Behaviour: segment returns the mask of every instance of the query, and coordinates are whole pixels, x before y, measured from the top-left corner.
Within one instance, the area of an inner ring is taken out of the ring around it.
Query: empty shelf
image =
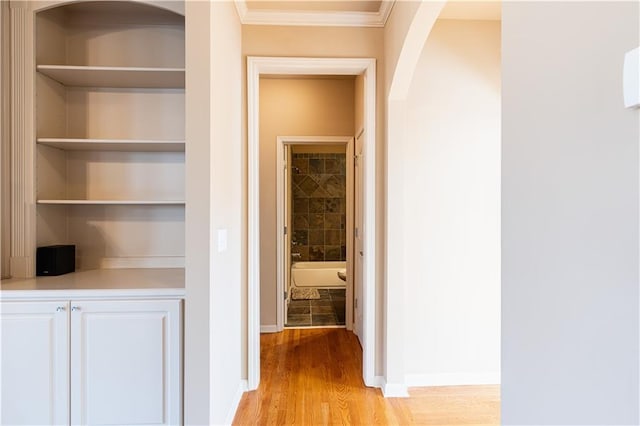
[[[137,140],[115,139],[85,139],[63,138],[38,138],[36,143],[64,150],[80,150],[103,151],[121,151],[144,152],[185,152],[185,141],[153,140]]]
[[[38,65],[36,70],[66,86],[87,87],[137,88],[185,88],[185,68],[158,68],[124,67],[79,66],[61,65]]]
[[[57,205],[184,205],[186,201],[182,200],[74,200],[52,199],[42,199],[37,201],[38,204]]]

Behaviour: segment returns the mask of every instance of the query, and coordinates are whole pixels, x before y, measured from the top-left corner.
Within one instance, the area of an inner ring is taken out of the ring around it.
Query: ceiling
[[[243,24],[266,25],[334,26],[379,27],[384,27],[395,0],[372,1],[364,0],[346,0],[342,1],[326,0],[286,0],[282,1],[260,0],[236,0],[236,5]],[[449,0],[440,15],[440,19],[493,20],[501,20],[501,1],[471,0]]]

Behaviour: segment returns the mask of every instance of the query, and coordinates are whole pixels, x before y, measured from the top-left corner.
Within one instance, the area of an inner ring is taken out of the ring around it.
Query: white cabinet
[[[71,303],[71,423],[75,425],[152,425],[181,424],[180,344],[180,305],[178,301],[88,301]]]
[[[0,311],[2,343],[2,424],[145,425],[174,425],[182,422],[181,346],[181,300],[74,300],[69,302],[2,302]]]
[[[68,320],[69,302],[2,302],[0,306],[0,342],[1,346],[0,381],[0,425],[67,425],[69,417],[69,337]]]

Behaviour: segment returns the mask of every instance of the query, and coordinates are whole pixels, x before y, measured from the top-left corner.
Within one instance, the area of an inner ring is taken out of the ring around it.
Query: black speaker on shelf
[[[56,276],[76,271],[75,270],[75,245],[55,245],[51,246],[37,247],[36,260],[36,276]]]

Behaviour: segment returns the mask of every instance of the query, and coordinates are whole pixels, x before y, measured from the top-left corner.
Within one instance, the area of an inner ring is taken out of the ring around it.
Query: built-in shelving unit
[[[36,183],[37,195],[36,232],[37,246],[56,244],[76,244],[78,269],[113,268],[155,268],[184,266],[184,211],[185,99],[184,16],[169,10],[140,2],[112,1],[72,2],[36,13]]]

